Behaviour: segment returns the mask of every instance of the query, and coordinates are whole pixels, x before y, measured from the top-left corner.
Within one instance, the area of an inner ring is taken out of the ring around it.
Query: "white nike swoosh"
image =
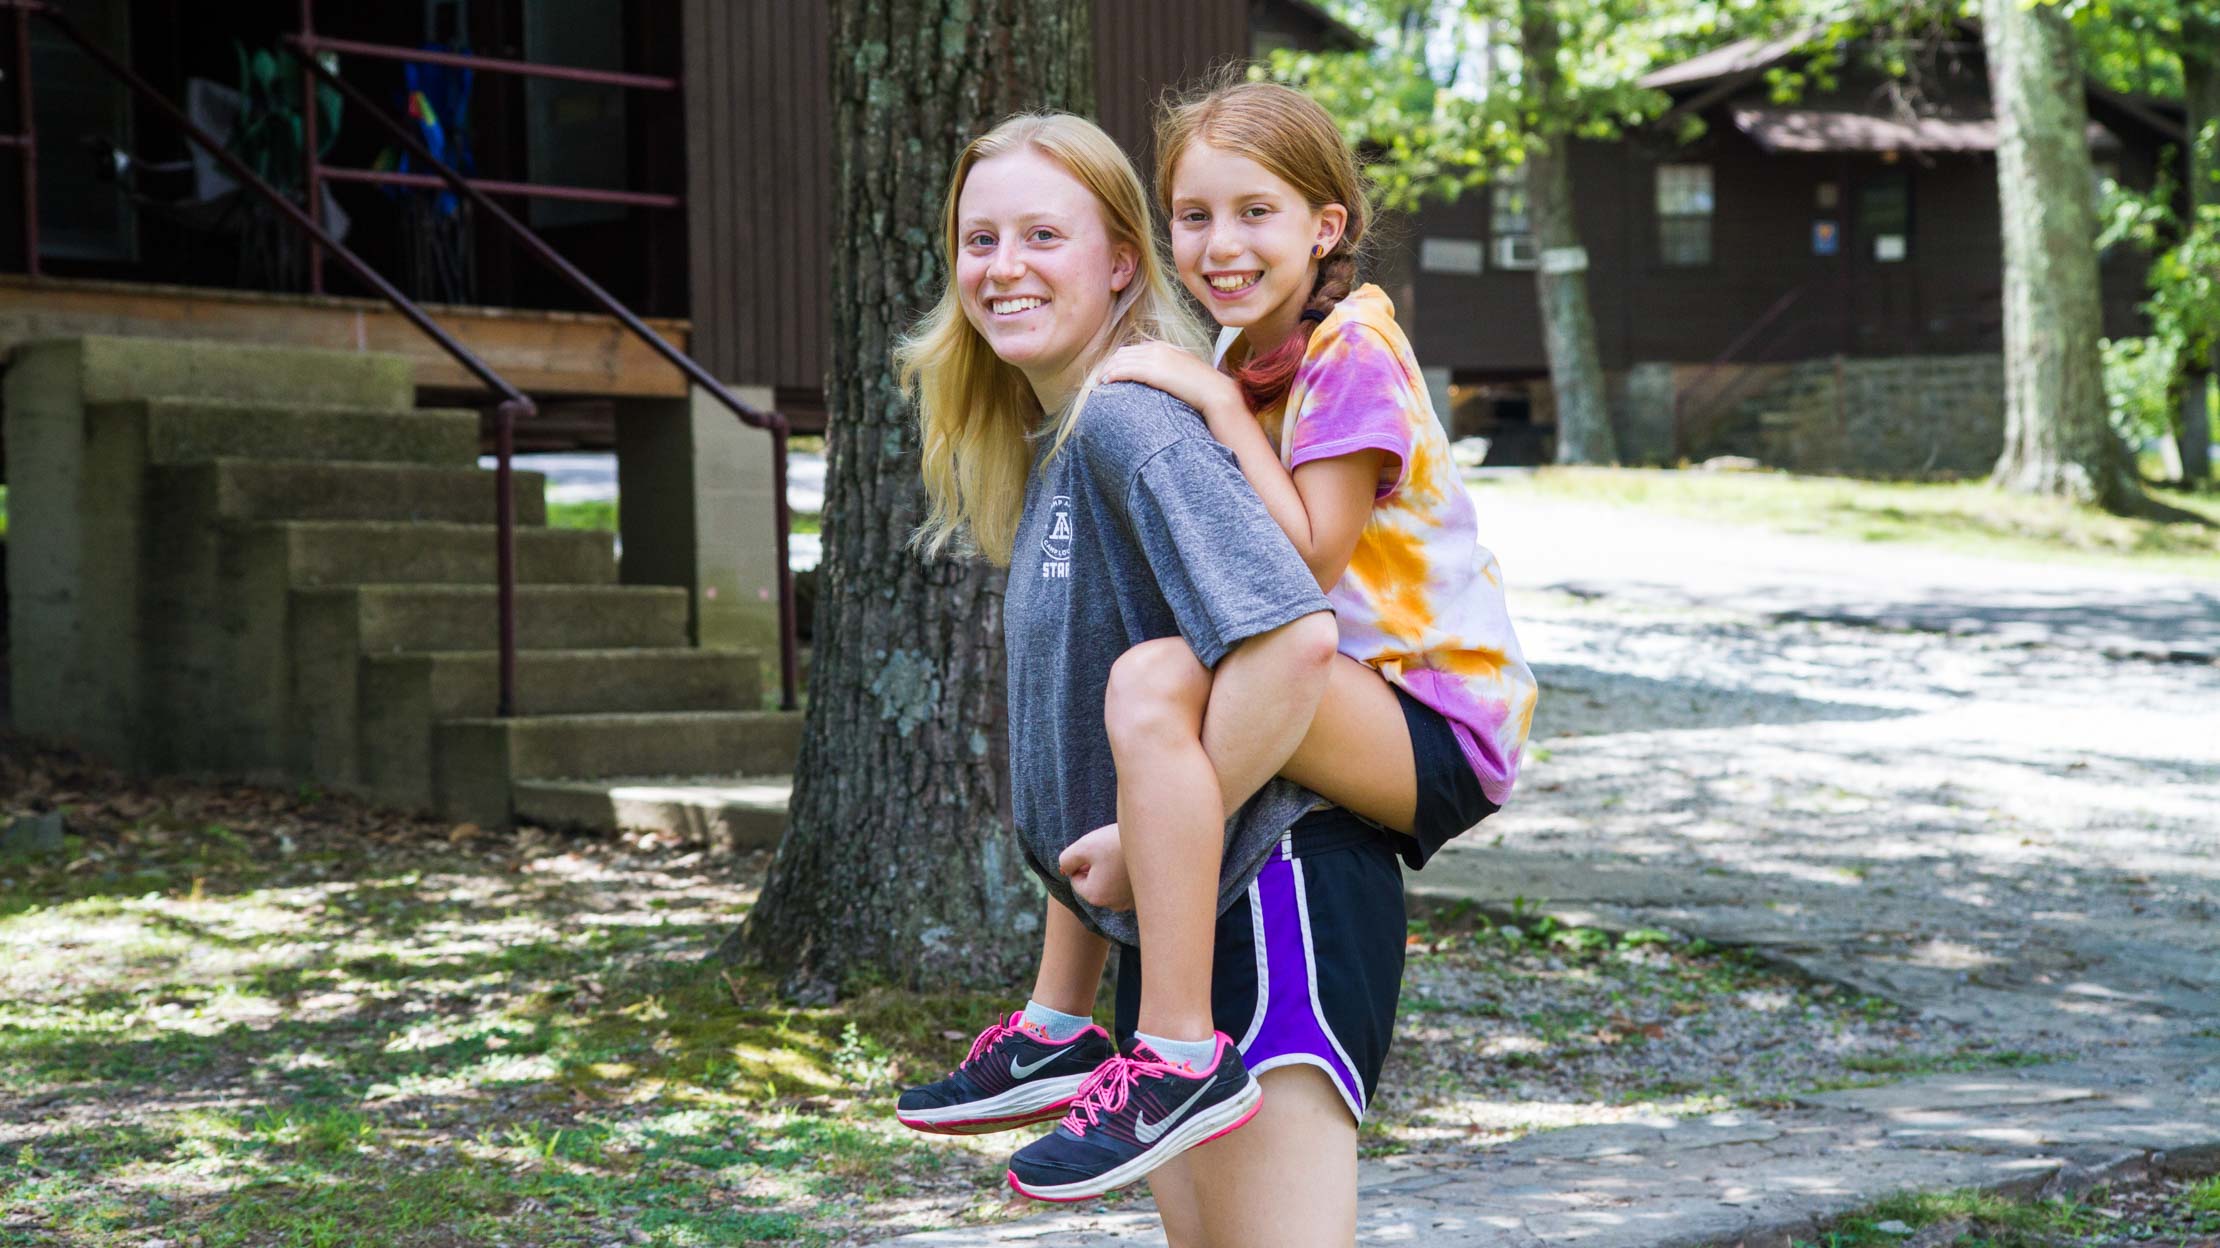
[[[1016,1079],[1025,1079],[1059,1056],[1060,1051],[1053,1051],[1030,1063],[1020,1062],[1013,1060],[1011,1067],[1011,1076]]]
[[[1140,1118],[1136,1123],[1135,1137],[1138,1142],[1145,1145],[1152,1143],[1191,1109],[1210,1089],[1209,1081],[1205,1080],[1203,1086],[1176,1109],[1159,1121],[1152,1123]]]

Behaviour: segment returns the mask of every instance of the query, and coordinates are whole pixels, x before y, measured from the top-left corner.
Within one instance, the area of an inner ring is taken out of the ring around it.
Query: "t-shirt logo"
[[[1073,524],[1071,510],[1071,499],[1067,496],[1057,495],[1052,497],[1049,531],[1042,540],[1042,550],[1045,557],[1041,566],[1042,579],[1068,579],[1070,574],[1070,562],[1073,546]]]

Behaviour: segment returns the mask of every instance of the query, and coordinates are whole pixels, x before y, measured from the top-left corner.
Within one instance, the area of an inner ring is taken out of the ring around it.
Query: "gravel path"
[[[1820,981],[1888,999],[1943,1029],[2067,1061],[2005,1072],[1925,1075],[1880,1088],[1794,1094],[1779,1104],[1691,1118],[1668,1114],[1364,1162],[1360,1242],[1476,1245],[1785,1243],[1845,1210],[1892,1191],[1967,1186],[2058,1190],[2153,1168],[2220,1169],[2220,663],[2220,587],[2209,582],[1788,537],[1552,500],[1508,500],[1482,492],[1482,513],[1513,584],[1522,637],[1545,690],[1530,763],[1513,806],[1410,880],[1414,897],[1625,931],[1648,926],[1744,947]],[[955,1236],[907,1236],[896,1244],[1023,1242],[1050,1233],[1067,1246],[1163,1243],[1146,1213],[1077,1210]]]

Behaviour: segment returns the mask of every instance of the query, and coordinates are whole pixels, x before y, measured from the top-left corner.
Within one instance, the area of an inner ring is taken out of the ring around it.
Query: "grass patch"
[[[2115,516],[2053,500],[2007,494],[1980,482],[1890,482],[1769,472],[1731,473],[1635,469],[1543,468],[1530,475],[1491,481],[1481,488],[1658,509],[1704,519],[1867,542],[1912,542],[2025,559],[2069,558],[2220,577],[2220,495],[2153,490],[2163,502],[2204,517],[2206,523],[2163,523]]]
[[[2130,1187],[2100,1186],[2076,1198],[2022,1202],[1987,1193],[1964,1190],[1893,1196],[1843,1218],[1814,1240],[1791,1240],[1793,1248],[1876,1248],[1902,1244],[1915,1235],[1939,1248],[2106,1248],[2113,1245],[2162,1245],[2184,1248],[2213,1243],[2220,1230],[2220,1205],[2213,1196],[2220,1179],[2191,1184],[2177,1179],[2161,1179]]]
[[[618,505],[616,500],[604,499],[559,502],[553,501],[546,502],[546,522],[548,527],[558,529],[583,530],[614,533],[618,531]]]
[[[863,992],[831,1008],[788,1008],[763,976],[701,961],[745,911],[761,868],[704,862],[684,846],[556,838],[529,827],[510,836],[393,815],[320,793],[134,782],[27,750],[0,734],[0,786],[27,808],[67,805],[70,839],[55,859],[0,863],[0,1244],[319,1245],[838,1243],[868,1231],[970,1224],[1006,1217],[1000,1178],[1010,1139],[937,1142],[901,1129],[884,1110],[892,1089],[944,1073],[1007,994]]]

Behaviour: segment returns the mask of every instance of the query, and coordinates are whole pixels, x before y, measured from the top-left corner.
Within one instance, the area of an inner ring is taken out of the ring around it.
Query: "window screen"
[[[1656,168],[1656,195],[1660,259],[1669,266],[1697,266],[1709,264],[1712,258],[1712,222],[1714,203],[1712,168],[1706,164],[1663,164]]]

